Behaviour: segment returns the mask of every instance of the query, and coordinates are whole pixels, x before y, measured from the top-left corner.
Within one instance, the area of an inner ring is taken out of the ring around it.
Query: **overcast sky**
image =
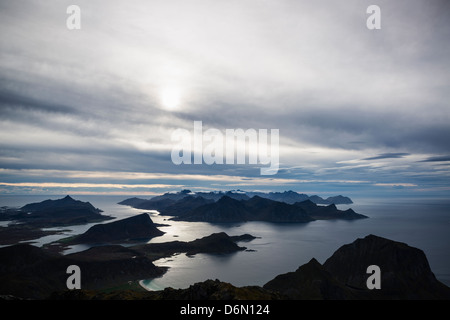
[[[68,193],[153,194],[185,188],[196,190],[289,190],[322,195],[450,195],[450,2],[444,0],[364,1],[237,0],[93,1],[0,1],[0,194],[61,194]],[[280,169],[276,175],[260,176],[260,165],[174,165],[171,160],[171,134],[177,127],[193,131],[193,121],[202,121],[204,129],[280,129]],[[366,7],[376,3],[381,9],[381,30],[368,30]],[[73,3],[81,8],[81,30],[68,30],[66,8]]]

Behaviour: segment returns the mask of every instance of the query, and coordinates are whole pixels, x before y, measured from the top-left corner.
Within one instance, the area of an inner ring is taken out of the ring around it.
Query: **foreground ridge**
[[[150,292],[135,289],[109,290],[97,289],[68,291],[50,287],[54,278],[44,282],[41,276],[40,284],[47,287],[48,295],[40,298],[55,299],[87,299],[184,300],[197,300],[212,299],[223,300],[246,299],[254,300],[285,299],[321,299],[344,300],[377,299],[404,299],[408,300],[425,299],[450,299],[450,288],[437,280],[431,270],[426,257],[422,250],[391,240],[374,235],[370,235],[342,246],[322,265],[314,258],[294,271],[279,275],[262,286],[251,286],[239,287],[217,280],[208,280],[194,284],[185,289],[167,288],[163,290]],[[84,252],[72,255],[71,259],[86,259],[90,250],[102,251],[103,255],[91,252],[96,259],[109,263],[120,258],[122,262],[130,260],[143,259],[153,254],[159,257],[168,250],[173,253],[179,250],[181,242],[175,241],[170,243],[154,244],[154,247],[142,245],[126,248],[119,246],[100,247],[91,249]],[[5,280],[19,261],[24,262],[24,253],[30,261],[35,261],[35,269],[42,263],[54,262],[56,258],[40,249],[27,245],[19,245],[0,249],[0,256],[5,262],[0,279],[1,294],[9,299],[18,295],[11,291],[6,290],[11,283]],[[226,252],[245,249],[231,244],[232,238],[223,233],[219,233],[188,243],[181,244],[185,253],[190,245],[193,254],[200,252],[207,252],[212,242]],[[378,265],[381,270],[381,290],[369,290],[365,284],[369,275],[366,272],[368,265]],[[137,268],[136,272],[153,269],[150,264],[141,269]],[[153,265],[155,273],[162,272]],[[4,259],[8,255],[9,259]]]

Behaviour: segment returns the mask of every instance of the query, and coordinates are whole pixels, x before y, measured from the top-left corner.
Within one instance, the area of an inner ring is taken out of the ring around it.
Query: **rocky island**
[[[60,240],[67,244],[75,244],[84,243],[91,244],[114,243],[121,243],[147,241],[153,238],[164,234],[151,219],[147,213],[143,213],[138,215],[103,224],[96,224],[90,228],[84,233],[66,240]]]
[[[0,245],[5,245],[14,244],[23,241],[30,241],[45,236],[62,233],[62,231],[48,230],[44,230],[44,228],[61,227],[104,221],[113,219],[113,217],[107,216],[102,214],[102,210],[96,208],[90,203],[76,200],[68,195],[66,197],[55,200],[47,200],[37,203],[31,203],[19,208],[14,208],[2,207],[0,210],[0,221],[9,221],[9,226],[0,226]]]
[[[193,193],[187,190],[176,193],[169,193],[147,200],[136,198],[127,199],[119,203],[141,209],[158,210],[161,215],[173,216],[170,220],[220,223],[254,221],[264,221],[278,223],[303,223],[316,220],[335,219],[342,219],[349,220],[366,218],[368,217],[355,212],[351,209],[339,210],[334,203],[324,206],[312,201],[314,196],[310,198],[301,194],[290,191],[283,193],[235,193],[231,192],[221,193]],[[339,196],[327,199],[340,201],[346,203],[351,200],[345,197]],[[303,199],[302,201],[292,202],[296,199]],[[286,201],[278,201],[283,199]]]
[[[65,226],[81,224],[85,224],[91,222],[98,222],[106,220],[113,219],[112,217],[103,215],[101,214],[102,210],[94,207],[91,203],[73,199],[73,198],[68,195],[62,199],[52,200],[47,200],[37,203],[31,203],[17,209],[5,209],[0,212],[0,221],[12,221],[41,228],[45,228],[61,226]]]

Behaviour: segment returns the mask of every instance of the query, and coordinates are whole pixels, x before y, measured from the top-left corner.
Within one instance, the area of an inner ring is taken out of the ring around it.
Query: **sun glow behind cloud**
[[[180,89],[174,86],[170,86],[163,88],[161,91],[161,103],[164,109],[171,111],[176,110],[179,108],[182,101],[181,93]]]
[[[83,29],[69,33],[64,23],[65,6],[28,1],[25,6],[15,2],[3,2],[0,11],[0,162],[0,180],[6,193],[14,189],[25,193],[28,182],[30,188],[66,188],[89,192],[146,192],[159,192],[156,187],[222,188],[236,186],[324,191],[327,187],[347,193],[348,188],[386,188],[401,186],[409,190],[445,190],[450,180],[448,84],[449,80],[448,5],[423,1],[379,1],[383,11],[383,28],[377,32],[368,31],[365,25],[367,1],[349,0],[344,7],[332,1],[232,1],[214,2],[205,0],[169,1],[96,2],[81,0],[77,3],[83,10]],[[280,170],[272,180],[254,176],[260,171],[256,166],[175,166],[170,162],[171,134],[177,127],[192,130],[193,121],[203,121],[205,128],[232,129],[280,129]]]

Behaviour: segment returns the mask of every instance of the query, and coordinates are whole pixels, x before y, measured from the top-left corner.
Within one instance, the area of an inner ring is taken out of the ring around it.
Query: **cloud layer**
[[[43,1],[0,2],[0,179],[1,193],[70,191],[71,186],[79,192],[149,192],[182,187],[229,189],[291,189],[316,192],[373,192],[399,186],[416,193],[448,193],[449,188],[450,84],[450,5],[448,1],[376,1],[381,9],[381,30],[368,30],[366,25],[368,1],[348,1],[343,5],[333,1],[196,1],[133,1],[77,1],[81,11],[81,30],[68,30],[66,25],[68,1],[49,2]],[[177,127],[192,131],[195,120],[201,120],[205,128],[280,129],[280,170],[272,180],[259,176],[259,167],[252,165],[206,165],[176,166],[171,161],[171,134]],[[123,173],[140,174],[140,179],[131,179]],[[167,177],[180,175],[185,178],[176,181]],[[168,106],[167,91],[175,103]]]

